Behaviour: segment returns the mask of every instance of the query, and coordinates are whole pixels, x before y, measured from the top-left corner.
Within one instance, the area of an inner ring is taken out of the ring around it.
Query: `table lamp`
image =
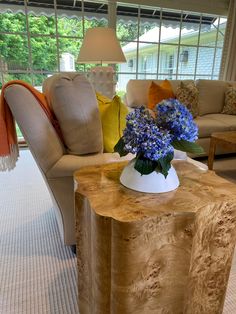
[[[113,64],[126,62],[126,59],[124,55],[114,29],[105,27],[97,27],[88,29],[85,35],[79,54],[77,61],[79,63],[91,63],[100,64],[100,66],[93,67],[88,74],[88,77],[95,89],[97,91],[110,98],[114,96],[115,92],[116,82],[115,72],[112,66],[102,66],[102,64]]]

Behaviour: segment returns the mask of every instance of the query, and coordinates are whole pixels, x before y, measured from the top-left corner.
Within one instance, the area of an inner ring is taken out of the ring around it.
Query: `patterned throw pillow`
[[[199,93],[197,88],[194,83],[194,82],[185,83],[181,81],[180,86],[177,88],[176,93],[176,99],[178,100],[187,107],[193,116],[194,118],[198,116],[198,97]]]
[[[230,86],[226,89],[225,96],[225,102],[224,107],[222,111],[223,114],[236,115],[236,88]]]

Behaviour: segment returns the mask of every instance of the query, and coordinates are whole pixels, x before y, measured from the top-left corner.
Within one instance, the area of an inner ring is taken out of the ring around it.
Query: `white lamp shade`
[[[88,29],[85,35],[79,54],[77,61],[79,63],[109,63],[107,64],[116,63],[121,63],[126,62],[126,60],[115,32],[114,29],[110,28],[100,27],[92,28]]]

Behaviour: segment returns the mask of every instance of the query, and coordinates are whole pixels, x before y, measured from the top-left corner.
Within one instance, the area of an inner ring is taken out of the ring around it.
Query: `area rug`
[[[24,150],[20,154],[20,158],[15,169],[10,172],[0,174],[0,288],[0,313],[5,314],[78,314],[77,297],[77,291],[76,258],[68,247],[64,246],[60,238],[52,203],[49,194],[38,169],[29,151]]]

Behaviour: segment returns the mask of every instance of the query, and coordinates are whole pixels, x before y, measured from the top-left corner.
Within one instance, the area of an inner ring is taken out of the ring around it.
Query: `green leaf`
[[[140,156],[137,156],[136,159],[134,167],[141,175],[147,175],[151,173],[156,169],[157,163],[157,162],[150,160]]]
[[[159,164],[158,167],[159,172],[163,174],[165,178],[167,177],[169,169],[171,168],[171,160],[172,160],[174,155],[172,154],[174,153],[171,153],[169,154],[163,158],[161,158],[156,162]]]
[[[180,140],[178,141],[174,141],[173,140],[172,145],[175,149],[180,150],[186,152],[197,154],[201,154],[205,152],[204,151],[202,147],[195,143],[186,141],[187,140]]]
[[[114,151],[119,153],[120,156],[123,157],[121,156],[125,156],[129,153],[124,149],[125,145],[122,136],[114,147]]]

